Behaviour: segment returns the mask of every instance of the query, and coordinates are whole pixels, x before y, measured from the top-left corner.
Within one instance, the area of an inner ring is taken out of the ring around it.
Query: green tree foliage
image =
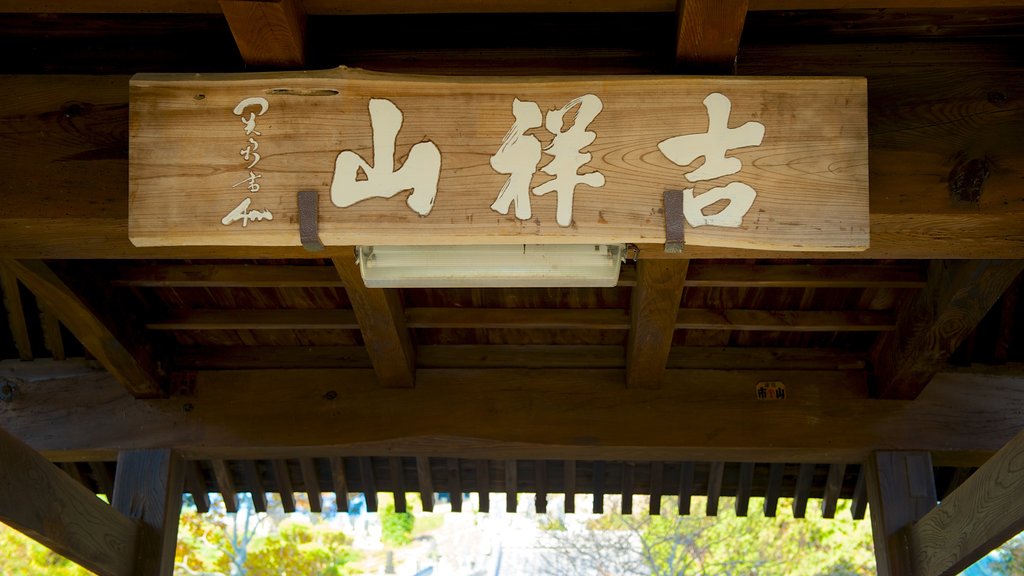
[[[251,547],[248,557],[249,574],[257,576],[299,575],[314,574],[324,576],[344,576],[350,574],[345,566],[356,559],[356,555],[348,546],[349,542],[345,535],[322,525],[312,525],[287,519],[280,525],[276,534],[257,539]]]
[[[412,514],[407,512],[399,513],[395,512],[395,507],[393,503],[387,503],[381,508],[380,515],[382,530],[382,534],[381,539],[384,544],[394,546],[404,546],[410,542],[415,523],[415,518]]]
[[[1012,576],[1024,574],[1024,532],[1011,539],[1007,542],[991,556],[991,562],[988,566],[989,571],[993,574],[999,575]]]
[[[36,576],[44,574],[50,576],[90,576],[92,573],[12,529],[0,523],[0,574],[7,576]]]

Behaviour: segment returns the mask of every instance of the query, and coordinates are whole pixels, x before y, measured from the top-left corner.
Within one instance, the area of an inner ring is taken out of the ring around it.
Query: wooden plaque
[[[200,245],[299,246],[298,191],[315,191],[318,196],[318,234],[325,245],[573,243],[660,243],[666,240],[665,190],[683,191],[683,215],[670,209],[668,219],[683,226],[685,244],[778,250],[847,251],[866,249],[869,235],[866,79],[854,78],[672,77],[428,77],[382,74],[342,68],[333,71],[218,75],[137,75],[130,85],[130,240],[137,246]]]

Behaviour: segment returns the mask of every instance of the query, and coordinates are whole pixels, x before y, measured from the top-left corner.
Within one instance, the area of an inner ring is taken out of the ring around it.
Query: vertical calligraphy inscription
[[[247,164],[244,169],[248,171],[247,176],[234,184],[232,189],[243,185],[252,194],[257,193],[261,187],[259,182],[264,176],[254,170],[261,159],[261,155],[257,151],[260,146],[255,137],[263,135],[256,128],[256,118],[265,114],[269,108],[269,102],[263,97],[248,97],[240,101],[233,110],[234,115],[239,117],[243,125],[243,131],[247,139],[245,147],[239,150],[239,155]],[[240,220],[244,229],[250,221],[273,220],[273,213],[269,210],[249,210],[252,202],[251,196],[247,196],[220,221],[224,225],[229,225]],[[252,108],[259,108],[253,112]]]
[[[372,166],[352,150],[344,150],[338,154],[330,189],[332,202],[338,207],[345,208],[368,198],[390,198],[406,190],[412,190],[406,202],[408,207],[421,216],[427,216],[431,211],[435,201],[441,168],[441,154],[437,146],[430,140],[412,145],[402,168],[395,169],[396,140],[403,123],[403,115],[397,106],[388,99],[370,99],[368,104],[372,134],[373,156]]]
[[[571,101],[560,109],[549,110],[544,119],[544,126],[555,138],[542,152],[553,157],[540,171],[555,177],[532,190],[533,194],[539,196],[556,191],[556,221],[560,227],[571,226],[575,186],[582,184],[597,188],[605,184],[604,174],[596,171],[580,175],[579,170],[592,160],[592,155],[581,150],[596,141],[597,133],[586,130],[603,109],[603,103],[596,95],[586,94]],[[541,158],[541,145],[539,139],[525,132],[541,126],[540,108],[535,102],[521,102],[518,98],[513,101],[514,123],[498,150],[489,161],[497,172],[509,175],[491,209],[506,215],[512,202],[516,204],[515,217],[521,221],[532,217],[528,190]],[[575,118],[570,126],[565,127],[565,116],[576,108]]]
[[[677,136],[660,142],[657,146],[669,160],[680,166],[687,166],[700,157],[704,158],[704,164],[685,175],[686,180],[692,183],[710,180],[738,173],[742,168],[741,160],[725,155],[732,149],[760,146],[765,133],[764,125],[757,122],[747,122],[737,128],[729,128],[728,123],[732,104],[727,97],[719,93],[712,93],[703,100],[708,116],[708,129],[706,133]],[[687,223],[694,227],[709,225],[727,227],[740,227],[756,196],[756,191],[746,183],[732,182],[725,186],[713,188],[695,197],[693,187],[684,189],[683,211]],[[716,214],[706,215],[703,210],[721,200],[728,200],[728,205]]]

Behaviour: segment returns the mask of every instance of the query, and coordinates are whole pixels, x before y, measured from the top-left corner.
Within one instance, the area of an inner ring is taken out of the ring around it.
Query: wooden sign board
[[[432,77],[380,74],[342,68],[324,72],[216,75],[138,75],[130,85],[130,239],[137,246],[198,245],[299,246],[298,191],[318,193],[319,237],[325,245],[607,243],[660,243],[666,240],[665,190],[682,190],[683,214],[670,210],[669,216],[684,224],[685,244],[778,250],[849,251],[868,247],[868,165],[866,80],[858,78],[650,77],[495,78]]]

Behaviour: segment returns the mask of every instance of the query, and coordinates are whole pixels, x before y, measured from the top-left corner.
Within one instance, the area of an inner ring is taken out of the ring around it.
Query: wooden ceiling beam
[[[1024,260],[979,260],[975,261],[936,261],[931,264],[928,286],[905,304],[898,317],[896,330],[881,334],[876,341],[871,354],[877,394],[883,398],[913,399],[920,393],[959,345],[975,328],[985,315],[1024,268]]]
[[[407,317],[398,290],[372,289],[365,286],[354,258],[334,258],[334,264],[346,287],[346,291],[359,324],[364,343],[381,385],[385,387],[402,388],[414,387],[415,382],[416,351],[407,325]]]
[[[53,380],[36,380],[15,398],[4,419],[10,431],[54,459],[105,460],[121,449],[175,446],[188,458],[296,458],[305,456],[393,454],[496,459],[527,458],[684,461],[701,460],[776,462],[858,462],[877,449],[934,450],[937,462],[977,466],[1024,426],[1024,392],[1019,379],[975,374],[941,374],[917,401],[868,399],[862,372],[667,370],[662,389],[625,389],[623,370],[418,370],[416,388],[401,390],[381,388],[372,370],[316,370],[199,372],[194,395],[151,400],[136,400],[103,372]],[[784,382],[788,389],[785,401],[757,400],[756,383],[767,380]],[[295,413],[302,413],[303,426],[293,426]],[[341,381],[345,394],[329,395]],[[3,363],[13,369],[23,363]]]
[[[34,358],[28,326],[17,278],[12,271],[0,264],[0,285],[2,289],[3,303],[7,313],[7,320],[13,340],[19,356],[22,361],[30,361]]]
[[[220,5],[242,57],[247,66],[266,68],[302,68],[306,59],[305,49],[306,13],[302,0],[219,0]]]
[[[63,556],[102,576],[126,576],[137,574],[135,563],[136,544],[141,530],[138,524],[99,499],[95,495],[14,436],[0,430],[0,512],[0,521],[27,535]]]
[[[582,13],[675,12],[676,0],[603,0],[580,3],[555,3],[545,0],[509,0],[482,2],[478,0],[435,0],[431,2],[416,0],[305,0],[306,12],[311,15],[372,15],[425,14],[492,13]],[[148,0],[144,3],[128,0],[0,0],[0,13],[103,14],[164,13],[185,14],[212,14],[222,12],[217,0]],[[1024,0],[990,0],[979,2],[971,0],[812,0],[749,0],[749,11],[835,10],[840,9],[972,9],[986,7],[1011,8],[1024,6]]]
[[[676,65],[682,71],[693,74],[734,74],[740,39],[748,8],[748,0],[678,0],[677,9]]]
[[[943,498],[941,506],[933,509],[917,521],[909,531],[910,554],[916,574],[944,576],[961,573],[992,550],[1024,529],[1024,467],[1020,466],[1024,458],[1024,432],[1021,432],[949,495]]]
[[[687,260],[670,260],[666,261],[640,261],[637,265],[637,285],[633,290],[631,298],[629,333],[626,348],[626,384],[632,388],[646,388],[660,386],[670,353],[688,266]]]
[[[112,307],[119,306],[100,286],[87,285],[88,278],[76,278],[77,287],[73,288],[43,261],[4,259],[0,265],[15,275],[76,337],[91,354],[132,393],[139,397],[156,397],[165,395],[162,370],[154,352],[126,321],[123,309],[115,311]]]

